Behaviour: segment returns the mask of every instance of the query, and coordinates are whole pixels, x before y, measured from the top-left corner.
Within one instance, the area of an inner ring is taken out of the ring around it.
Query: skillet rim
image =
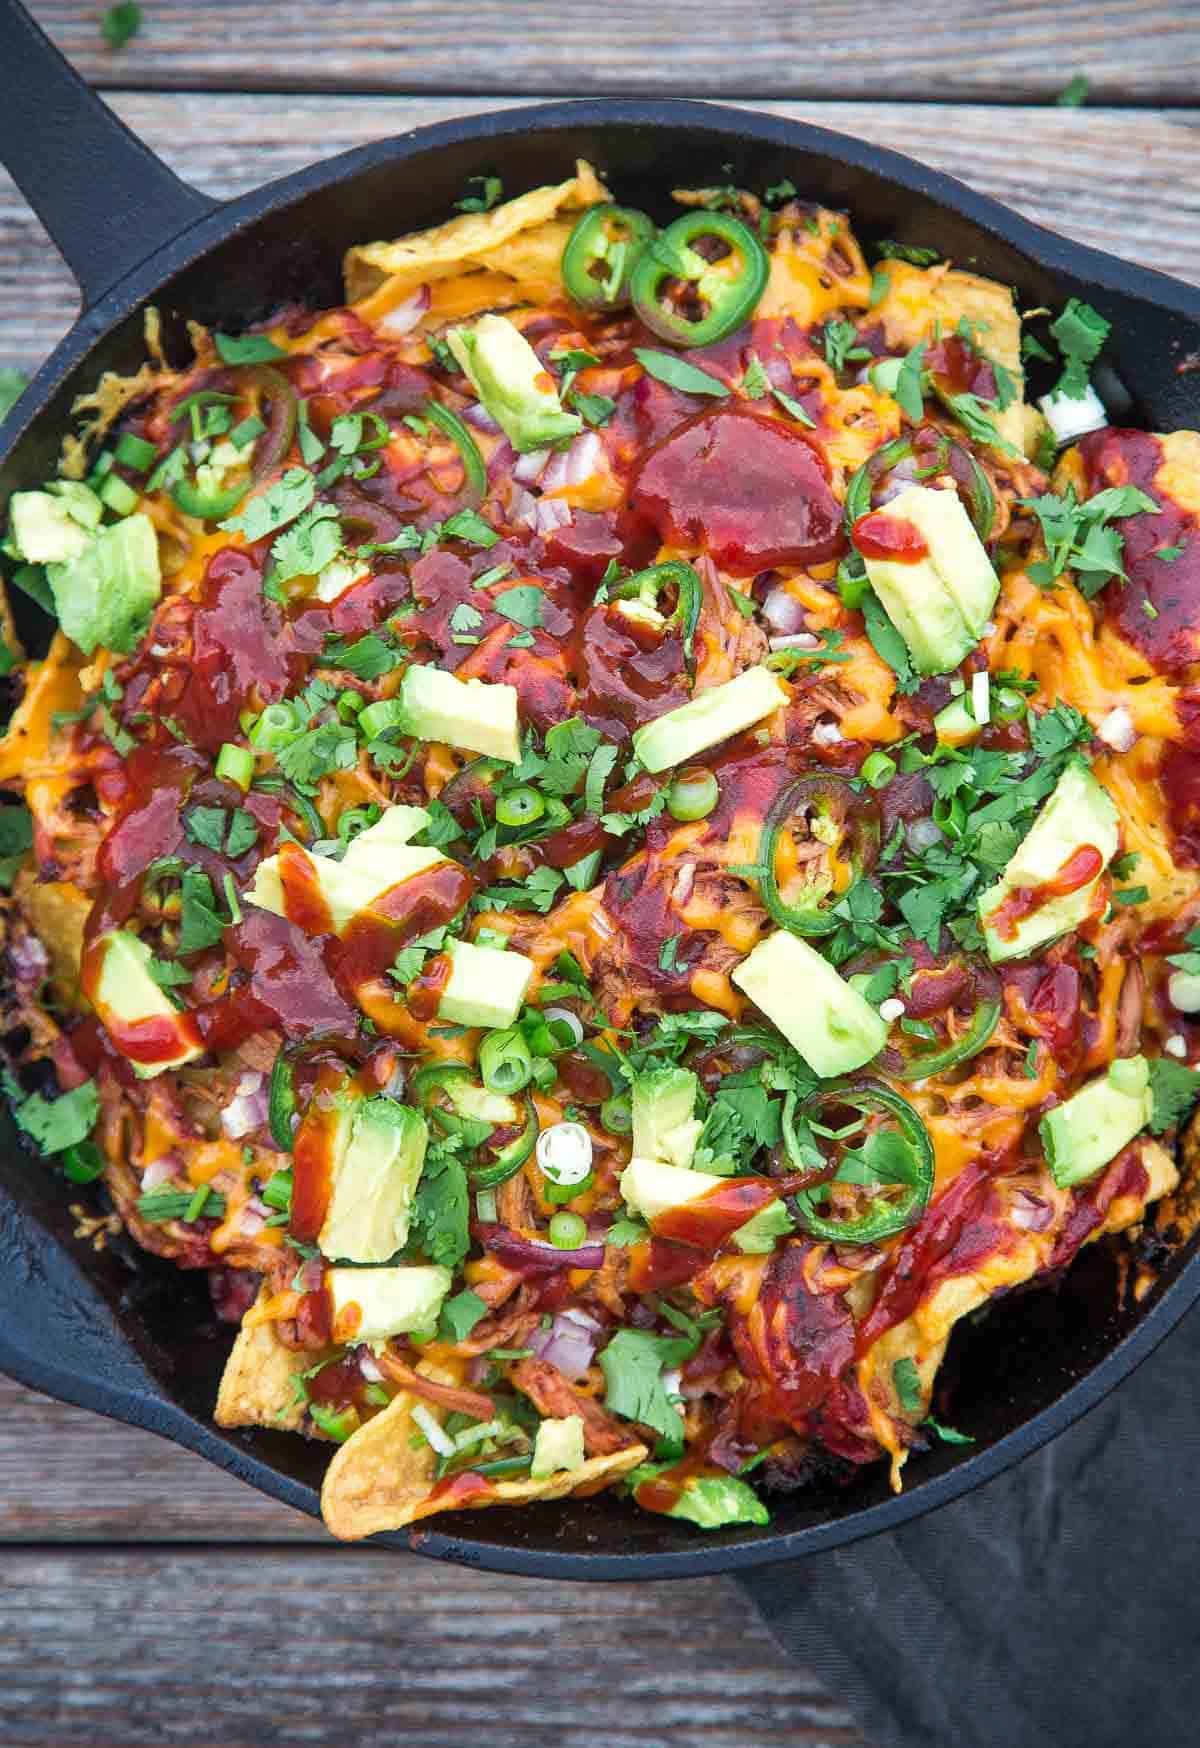
[[[585,99],[508,108],[437,122],[349,150],[216,206],[155,247],[78,318],[0,428],[0,466],[95,346],[171,278],[249,227],[314,193],[386,164],[399,165],[445,146],[504,141],[529,129],[567,133],[582,129],[672,129],[706,133],[712,143],[737,135],[800,154],[821,155],[925,198],[1027,256],[1037,266],[1200,324],[1200,288],[1060,236],[952,177],[892,150],[813,124],[755,110],[689,99]],[[511,1575],[603,1580],[662,1579],[747,1569],[846,1544],[891,1529],[961,1497],[1032,1453],[1093,1408],[1157,1346],[1200,1296],[1200,1242],[1131,1330],[1050,1404],[948,1470],[916,1482],[908,1491],[840,1517],[788,1531],[729,1531],[693,1547],[661,1552],[593,1553],[506,1544],[422,1526],[373,1538],[371,1542]],[[20,1349],[0,1327],[0,1364],[25,1385],[170,1438],[283,1502],[318,1516],[317,1492],[180,1407],[156,1379],[152,1392],[73,1371],[43,1353]],[[80,1274],[72,1254],[4,1191],[0,1205],[0,1254],[17,1244],[46,1252],[29,1275]],[[115,1338],[132,1351],[133,1342],[114,1322]]]

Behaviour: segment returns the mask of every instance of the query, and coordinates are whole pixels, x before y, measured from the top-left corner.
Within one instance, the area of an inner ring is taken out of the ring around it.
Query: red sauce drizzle
[[[286,841],[279,846],[278,870],[287,918],[309,935],[326,935],[333,933],[333,919],[319,879],[317,868],[303,847],[291,841]]]
[[[907,564],[913,564],[928,556],[928,546],[919,529],[907,519],[888,514],[885,510],[874,510],[860,517],[853,527],[853,543],[864,558]]]
[[[475,886],[471,875],[459,865],[448,860],[394,885],[367,909],[351,918],[339,939],[328,943],[325,958],[340,988],[349,993],[387,969],[405,943],[453,919],[469,901]],[[449,977],[449,961],[445,960],[445,978]]]
[[[325,1219],[332,1185],[334,1139],[337,1127],[337,1114],[333,1100],[345,1077],[331,1065],[324,1065],[319,1073],[314,1096],[296,1133],[293,1148],[293,1185],[290,1224],[291,1235],[302,1242],[311,1243],[316,1241]]]
[[[712,1254],[751,1217],[777,1198],[780,1189],[773,1180],[766,1178],[740,1178],[714,1181],[714,1187],[697,1200],[666,1210],[650,1223],[656,1237],[675,1240]]]
[[[406,999],[409,1012],[413,1018],[422,1023],[428,1022],[436,1017],[441,998],[450,979],[452,968],[452,962],[447,954],[438,954],[428,961],[421,973],[407,986]]]
[[[1103,869],[1104,861],[1100,851],[1092,845],[1084,845],[1075,851],[1063,865],[1054,879],[1035,887],[1016,887],[987,918],[988,926],[996,931],[1003,939],[1010,940],[1015,937],[1019,923],[1034,914],[1052,900],[1075,892],[1092,882]]]
[[[819,563],[837,557],[844,547],[840,508],[828,484],[828,467],[822,451],[803,434],[774,419],[737,408],[722,407],[688,421],[640,460],[633,477],[630,502],[653,522],[664,542],[705,545],[719,567],[736,576],[749,576],[774,565]]]

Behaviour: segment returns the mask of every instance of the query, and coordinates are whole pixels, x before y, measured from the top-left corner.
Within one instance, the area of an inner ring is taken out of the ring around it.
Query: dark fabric
[[[1200,1310],[1194,1310],[1132,1378],[1057,1441],[989,1485],[902,1529],[807,1561],[761,1569],[741,1581],[781,1644],[850,1706],[872,1748],[1198,1748],[1200,1709],[1194,1686],[1200,1663],[1200,1391],[1196,1389]]]

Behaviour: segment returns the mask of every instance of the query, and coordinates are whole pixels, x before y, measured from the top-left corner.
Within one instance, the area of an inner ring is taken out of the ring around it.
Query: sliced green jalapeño
[[[561,257],[562,280],[572,300],[585,309],[599,310],[621,308],[630,302],[630,282],[634,267],[646,245],[656,234],[656,225],[646,214],[636,209],[607,204],[590,208],[576,223]]]
[[[747,225],[731,214],[697,210],[674,221],[642,254],[634,270],[631,287],[635,312],[652,332],[675,346],[690,348],[712,344],[738,329],[752,314],[767,285],[771,263],[761,241]]]

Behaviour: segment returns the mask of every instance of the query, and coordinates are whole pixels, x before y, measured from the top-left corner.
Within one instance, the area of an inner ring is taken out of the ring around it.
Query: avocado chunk
[[[452,1284],[452,1271],[439,1265],[415,1265],[384,1268],[329,1268],[324,1276],[333,1307],[335,1341],[378,1343],[398,1334],[435,1330],[441,1306]]]
[[[85,486],[65,481],[72,486],[71,492],[30,491],[14,493],[9,502],[9,547],[13,556],[30,563],[64,563],[79,557],[90,544],[93,529],[100,523],[103,508],[98,497]]]
[[[1039,1132],[1051,1174],[1059,1188],[1069,1188],[1090,1178],[1117,1156],[1150,1122],[1153,1110],[1149,1063],[1143,1055],[1113,1061],[1105,1075],[1093,1081],[1041,1119]]]
[[[408,840],[429,823],[429,813],[423,808],[399,805],[387,809],[379,821],[352,840],[342,860],[306,851],[329,909],[335,933],[342,934],[353,917],[367,910],[395,886],[447,860],[440,850],[411,845]],[[283,916],[287,915],[278,854],[265,858],[257,867],[253,883],[243,895],[245,901]]]
[[[489,414],[496,420],[517,452],[531,451],[574,437],[584,428],[581,416],[563,410],[556,382],[521,331],[506,317],[486,313],[472,326],[448,330],[446,342]]]
[[[967,695],[963,694],[953,700],[934,716],[933,725],[938,741],[955,747],[967,744],[976,739],[981,731],[981,726],[972,713]]]
[[[133,933],[119,930],[104,936],[100,974],[92,1000],[101,1023],[127,1055],[138,1077],[148,1079],[189,1062],[204,1053],[191,1017],[177,1009],[150,973],[152,950]],[[166,1058],[143,1063],[121,1046],[122,1034],[147,1021],[168,1022],[178,1036],[178,1050]]]
[[[410,666],[405,674],[400,693],[410,731],[422,740],[439,742],[513,763],[519,762],[521,755],[517,689],[504,683],[489,683],[475,679],[463,681],[453,675],[427,666]]]
[[[100,647],[124,654],[133,652],[162,593],[157,533],[148,515],[139,512],[100,530],[78,555],[63,562],[50,562],[46,572],[62,629],[87,656]]]
[[[350,1122],[340,1126],[336,1136],[331,1195],[317,1245],[326,1256],[363,1264],[387,1262],[407,1241],[413,1196],[423,1167],[428,1137],[426,1121],[416,1110],[383,1096],[356,1100]]]
[[[724,1180],[717,1176],[638,1156],[636,1152],[619,1179],[620,1194],[631,1211],[652,1224],[662,1214],[700,1200],[717,1188]],[[766,1252],[773,1248],[776,1237],[790,1232],[794,1226],[781,1201],[776,1199],[748,1217],[733,1235],[733,1244],[747,1252]]]
[[[446,951],[451,960],[451,974],[439,1001],[438,1018],[452,1024],[493,1029],[507,1028],[515,1023],[535,968],[533,960],[512,950],[477,946],[464,940],[447,942]]]
[[[863,558],[871,585],[909,649],[915,667],[924,674],[944,673],[958,666],[982,634],[998,595],[1000,581],[956,492],[916,485],[907,488],[886,504],[887,518],[909,523],[921,535],[927,554],[912,562],[867,557]]]
[[[1098,879],[1118,848],[1118,813],[1110,797],[1092,773],[1082,763],[1068,766],[999,880],[978,900],[978,912],[990,959],[995,963],[1026,956],[1078,926],[1090,913]],[[1072,857],[1085,846],[1095,847],[1102,860],[1095,878],[1075,891],[1052,897],[1016,922],[1011,936],[988,923],[1002,903],[1018,889],[1035,890],[1055,881]]]
[[[540,1421],[536,1434],[530,1473],[532,1479],[542,1479],[559,1472],[581,1469],[585,1460],[583,1418],[576,1414],[564,1418]]]
[[[821,1077],[834,1077],[860,1067],[877,1055],[886,1042],[888,1027],[877,1011],[815,950],[799,937],[779,929],[759,942],[747,958],[731,972],[732,980],[768,1016],[809,1065]]]
[[[655,773],[686,762],[768,717],[788,702],[788,694],[772,670],[760,665],[746,670],[732,680],[700,692],[688,702],[638,729],[633,736],[633,750],[646,769]]]
[[[619,1185],[622,1196],[631,1210],[649,1222],[668,1210],[686,1205],[710,1193],[722,1181],[715,1176],[635,1154],[621,1174]]]
[[[650,1160],[661,1160],[679,1167],[690,1166],[703,1124],[694,1115],[698,1084],[697,1077],[685,1068],[671,1065],[661,1067],[635,1077],[632,1084],[632,1146],[634,1154]]]

